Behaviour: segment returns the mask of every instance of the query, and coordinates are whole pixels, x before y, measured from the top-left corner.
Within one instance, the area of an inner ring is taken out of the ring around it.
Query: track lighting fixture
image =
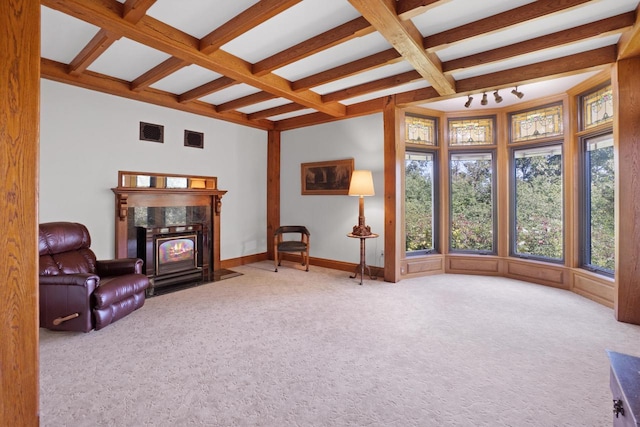
[[[464,103],[465,108],[469,108],[473,100],[473,96],[472,98],[469,94],[468,99],[465,103],[465,105]]]
[[[514,90],[511,91],[511,93],[520,99],[522,99],[524,97],[524,93],[521,92],[517,90],[517,85]]]
[[[496,103],[500,103],[504,100],[503,99],[499,94],[497,89],[493,94],[494,98]]]
[[[483,96],[481,101],[481,105],[485,106],[486,105],[488,104],[487,94],[485,93],[483,93]]]

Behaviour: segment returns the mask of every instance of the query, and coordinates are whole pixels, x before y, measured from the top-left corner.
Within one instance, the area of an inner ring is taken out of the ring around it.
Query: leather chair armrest
[[[98,276],[118,276],[128,274],[141,274],[142,272],[143,261],[138,258],[120,258],[122,259],[102,260],[98,260],[96,263],[96,268]]]
[[[97,286],[100,280],[97,275],[88,273],[79,273],[77,274],[45,275],[39,276],[39,285],[62,286],[78,286],[87,288],[88,294],[92,293]]]

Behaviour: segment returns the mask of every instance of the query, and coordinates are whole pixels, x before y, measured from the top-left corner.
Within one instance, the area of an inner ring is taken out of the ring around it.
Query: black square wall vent
[[[199,148],[204,148],[204,135],[203,133],[187,130],[185,130],[184,137],[184,146]]]
[[[164,126],[161,125],[142,122],[140,122],[140,140],[147,141],[162,143],[164,142]]]

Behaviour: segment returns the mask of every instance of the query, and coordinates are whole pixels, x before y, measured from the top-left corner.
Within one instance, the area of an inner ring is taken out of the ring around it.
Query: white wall
[[[266,252],[266,180],[267,132],[209,118],[100,93],[43,79],[41,83],[40,166],[39,222],[62,221],[74,221],[84,223],[92,234],[92,247],[99,259],[114,257],[114,210],[115,198],[111,188],[117,187],[117,173],[121,170],[218,176],[218,189],[229,191],[222,199],[223,205],[221,220],[221,260]],[[165,136],[163,144],[139,140],[139,121],[163,125]],[[204,132],[204,149],[184,147],[184,129]]]
[[[358,198],[349,196],[301,195],[301,163],[354,158],[355,169],[368,169],[372,171],[376,196],[365,198],[365,218],[372,231],[380,235],[378,239],[369,239],[366,244],[368,265],[383,266],[384,262],[381,253],[384,246],[384,184],[383,121],[381,113],[368,116],[345,120],[283,132],[281,136],[281,225],[306,225],[311,233],[311,246],[310,255],[314,257],[355,263],[359,263],[359,241],[346,236],[358,222]]]

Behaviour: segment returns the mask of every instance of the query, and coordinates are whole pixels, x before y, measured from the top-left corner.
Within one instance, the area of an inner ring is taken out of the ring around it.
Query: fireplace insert
[[[147,296],[153,296],[159,288],[172,285],[183,284],[191,282],[195,284],[203,281],[202,255],[203,233],[203,228],[201,224],[191,224],[182,226],[158,227],[151,228],[137,227],[137,247],[138,257],[144,261],[143,271],[149,277],[151,284],[147,291]]]

